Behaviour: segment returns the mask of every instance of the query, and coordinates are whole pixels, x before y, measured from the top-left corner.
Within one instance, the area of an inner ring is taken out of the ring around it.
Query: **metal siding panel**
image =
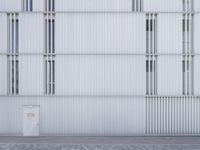
[[[56,0],[55,9],[57,11],[104,11],[131,11],[131,0]]]
[[[181,54],[182,52],[182,15],[180,14],[159,14],[158,17],[158,53],[177,53]]]
[[[6,95],[7,93],[7,56],[5,55],[1,56],[3,55],[0,55],[0,95]]]
[[[143,135],[145,131],[145,116],[144,112],[145,102],[144,98],[126,98],[112,97],[108,98],[88,97],[78,98],[62,97],[58,98],[52,97],[17,97],[9,98],[7,97],[1,98],[0,105],[5,107],[0,110],[0,119],[6,122],[1,123],[0,130],[0,134],[13,135],[22,135],[22,105],[40,105],[40,135],[68,135],[76,136],[74,135],[97,136],[112,136],[116,135],[118,136],[139,135],[137,134]]]
[[[73,95],[144,95],[145,91],[145,57],[143,56],[113,55],[115,56],[105,55],[96,55],[88,56],[86,55],[74,56],[68,55],[70,56],[56,56],[56,94]]]
[[[182,11],[182,1],[180,0],[144,0],[144,11],[150,12],[154,11],[152,12],[175,12],[180,11],[178,12]]]
[[[199,43],[200,35],[200,31],[199,27],[200,25],[200,14],[195,14],[194,17],[194,53],[199,53],[200,55],[200,41]]]
[[[43,53],[44,50],[43,49],[44,38],[43,33],[44,35],[43,22],[43,15],[41,14],[20,14],[19,17],[19,51],[22,53]]]
[[[143,108],[144,101],[141,99],[136,100],[131,98],[130,99],[124,98],[91,98],[88,97],[84,98],[73,98],[63,101],[61,99],[62,103],[55,103],[50,100],[50,105],[48,105],[47,113],[50,115],[44,115],[48,117],[46,121],[47,125],[43,127],[43,134],[51,134],[58,135],[56,134],[67,135],[125,135],[144,134],[144,116],[143,111],[139,110]],[[141,114],[140,118],[136,115],[139,111]],[[60,118],[56,117],[60,114],[60,117],[65,119],[61,121]],[[51,115],[54,119],[48,119]]]
[[[0,39],[0,53],[6,53],[7,51],[7,15],[2,13],[0,15],[0,23],[1,21],[0,26],[0,36],[1,34]]]
[[[158,94],[161,95],[181,95],[182,93],[182,57],[180,56],[173,56],[167,57],[169,56],[159,56],[158,59]]]
[[[198,108],[200,104],[199,97],[191,96],[173,96],[157,97],[153,96],[147,98],[147,102],[148,112],[147,119],[146,121],[148,122],[147,127],[147,134],[158,135],[185,135],[189,134],[198,135],[199,133],[199,119],[198,114],[200,113],[200,109],[198,109]],[[156,124],[160,124],[160,128],[163,130],[158,131]],[[158,111],[161,110],[163,111]],[[161,116],[163,117],[158,117]]]
[[[0,104],[1,102],[0,109],[0,123],[1,121],[0,128],[0,134],[8,134],[8,125],[9,127],[7,115],[9,111],[10,110],[6,108],[9,108],[7,107],[7,103],[6,98],[0,97],[0,102],[1,100]]]
[[[33,0],[33,11],[44,11],[44,0]]]
[[[194,94],[196,95],[200,95],[200,65],[199,67],[200,63],[200,56],[195,56],[194,59]]]
[[[198,0],[194,0],[194,11],[200,11],[200,1]]]
[[[56,40],[56,52],[65,53],[73,53],[77,54],[82,53],[110,53],[114,54],[127,53],[145,53],[145,18],[144,14],[101,14],[97,13],[89,14],[56,14],[56,33],[55,38],[60,40]]]
[[[10,11],[14,12],[15,11],[21,11],[22,3],[21,4],[22,0],[0,0],[0,11]]]
[[[29,56],[25,55],[27,56],[20,56],[19,61],[19,91],[20,95],[42,95],[43,93],[43,56]]]
[[[20,109],[21,105],[20,105],[21,103],[17,97],[13,98],[12,101],[9,101],[9,98],[3,97],[1,97],[0,100],[1,105],[0,106],[2,106],[0,110],[0,120],[1,118],[0,133],[2,135],[12,135],[17,133],[20,134],[22,133],[22,114],[22,110]]]
[[[22,105],[41,105],[41,111],[40,120],[42,120],[40,125],[41,135],[117,135],[123,136],[145,134],[145,122],[146,124],[146,133],[151,134],[166,134],[170,135],[179,134],[200,134],[200,108],[200,104],[199,97],[191,96],[157,96],[151,96],[146,99],[141,97],[134,97],[137,95],[145,95],[145,56],[126,55],[130,53],[145,53],[146,39],[145,28],[145,14],[111,13],[97,13],[97,11],[131,11],[131,0],[102,0],[73,0],[68,1],[62,0],[56,0],[56,11],[96,11],[96,13],[80,13],[56,14],[56,53],[66,53],[72,55],[56,55],[56,95],[60,94],[63,96],[35,96],[31,97],[20,96],[6,97],[0,96],[0,134],[13,135],[22,133]],[[20,95],[43,95],[43,55],[19,55],[19,77]],[[19,17],[19,50],[23,53],[43,53],[44,36],[43,25],[44,21],[43,14],[20,14]],[[158,55],[158,95],[182,95],[182,56],[166,56]],[[158,14],[158,53],[182,53],[182,14]],[[182,1],[178,0],[144,0],[145,6],[145,11],[182,11]],[[0,14],[0,27],[0,53],[7,53],[7,18],[6,14]],[[0,94],[6,95],[7,91],[7,56],[4,55],[0,57]],[[21,11],[21,1],[17,0],[0,0],[0,11]],[[194,56],[194,95],[200,95],[200,71],[199,67],[200,61],[200,56]],[[195,53],[200,53],[199,36],[199,14],[194,14],[194,45]],[[43,11],[43,4],[38,0],[33,0],[33,11]],[[195,0],[195,10],[199,10],[199,1]]]

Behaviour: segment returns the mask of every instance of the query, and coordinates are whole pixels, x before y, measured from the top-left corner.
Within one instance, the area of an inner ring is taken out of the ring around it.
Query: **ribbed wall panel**
[[[194,82],[195,80],[194,85],[194,94],[199,95],[200,95],[200,56],[195,56],[194,59]]]
[[[55,10],[58,11],[93,11],[104,11],[102,12],[109,11],[131,11],[132,8],[131,7],[132,1],[130,0],[56,0],[55,6]]]
[[[33,0],[33,12],[22,10],[22,0],[0,0],[0,118],[0,135],[22,135],[22,105],[40,105],[40,135],[77,135],[112,136],[117,135],[121,136],[144,135],[182,135],[187,134],[200,135],[200,83],[200,50],[199,37],[200,16],[197,12],[190,14],[192,0],[185,4],[183,9],[183,0],[143,0],[142,13],[137,13],[136,5],[130,0],[55,0],[55,12],[45,12],[44,0]],[[195,11],[199,11],[199,0],[194,0]],[[187,23],[187,18],[194,18],[194,29],[191,23]],[[183,93],[186,84],[189,92]],[[181,53],[185,50],[189,51],[186,55]],[[153,94],[145,99],[146,94]],[[184,9],[188,12],[181,13]],[[7,53],[9,51],[14,53]],[[19,81],[19,94],[18,88]]]
[[[166,54],[173,53],[178,54],[182,53],[182,15],[180,14],[158,14],[158,19],[157,17],[158,23],[157,23],[158,28],[157,31],[158,29],[157,35],[158,33],[158,43],[157,41],[158,49],[158,53],[162,53]]]
[[[44,7],[45,1],[46,0],[35,0],[31,1],[33,2],[33,11],[44,11],[45,5]],[[54,0],[56,1],[58,0]]]
[[[194,2],[194,11],[200,11],[200,1],[198,0],[193,0]]]
[[[40,135],[93,135],[97,136],[98,135],[102,136],[109,135],[118,135],[120,136],[144,134],[145,132],[145,115],[144,111],[145,107],[145,98],[121,97],[55,97],[17,97],[11,98],[7,97],[1,98],[0,103],[0,118],[1,122],[0,127],[0,134],[13,135],[21,135],[22,131],[22,105],[40,105]]]
[[[1,56],[0,54],[0,95],[6,95],[7,93],[7,57],[5,56]]]
[[[171,57],[165,56],[159,56],[158,59],[158,75],[157,73],[158,81],[158,94],[161,95],[181,95],[182,93],[182,57],[180,56],[169,56]]]
[[[22,0],[0,0],[0,11],[21,11],[22,4]]]
[[[200,41],[199,43],[200,35],[200,28],[199,30],[200,22],[200,14],[195,14],[194,17],[194,52],[196,53],[200,53]]]
[[[56,94],[60,95],[143,95],[145,92],[145,56],[121,55],[77,55],[70,56],[57,56],[56,59]]]
[[[7,15],[5,14],[0,14],[0,36],[1,34],[0,39],[0,53],[6,53],[7,51]]]
[[[199,97],[191,96],[175,96],[163,97],[151,96],[146,98],[146,132],[147,134],[170,135],[178,135],[191,134],[195,135],[196,134],[200,134],[200,99]]]
[[[149,12],[148,11],[152,12],[150,11],[157,12],[178,12],[182,11],[182,0],[144,0],[143,5],[144,3],[144,11],[145,11]]]
[[[112,11],[118,12],[116,11],[125,12],[132,11],[132,0],[56,0],[55,3],[55,10],[58,11],[86,11],[86,12],[93,11],[101,11],[103,12],[108,11],[108,12]],[[150,0],[152,1],[147,0],[143,0],[144,7],[143,5],[144,11],[167,12],[171,11],[175,12],[178,11],[182,11],[182,1],[180,0]],[[0,0],[0,10],[3,11],[21,11],[22,9],[22,0]],[[44,0],[33,0],[33,11],[44,11]],[[195,12],[200,10],[200,5],[199,0],[193,0],[194,2],[194,8]]]
[[[77,14],[57,14],[55,21],[55,28],[56,32],[55,35],[55,39],[60,39],[55,41],[56,43],[56,53],[70,53],[81,54],[79,53],[94,54],[102,53],[109,54],[141,53],[145,53],[145,14],[124,14],[116,13],[118,14],[112,13],[94,13],[90,14],[86,13],[79,13]]]
[[[19,52],[22,53],[26,53],[30,54],[35,53],[43,53],[44,51],[44,16],[41,14],[34,14],[28,13],[30,14],[20,14],[19,17]]]
[[[20,56],[19,65],[19,83],[20,95],[40,95],[44,94],[44,90],[43,92],[44,86],[44,79],[43,81],[44,73],[44,63],[43,56],[33,55],[31,56]]]

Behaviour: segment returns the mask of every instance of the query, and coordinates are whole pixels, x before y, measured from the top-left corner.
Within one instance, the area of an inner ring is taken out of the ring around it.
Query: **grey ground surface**
[[[0,137],[0,150],[200,150],[200,137]]]

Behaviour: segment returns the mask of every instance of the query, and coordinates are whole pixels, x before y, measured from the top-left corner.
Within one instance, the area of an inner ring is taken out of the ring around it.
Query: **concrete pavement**
[[[6,137],[2,136],[4,137],[0,137],[0,150],[200,150],[200,137]]]

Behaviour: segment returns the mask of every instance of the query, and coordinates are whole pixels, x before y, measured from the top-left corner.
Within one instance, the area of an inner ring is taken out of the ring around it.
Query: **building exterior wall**
[[[22,105],[40,105],[40,135],[48,136],[49,135],[56,135],[81,136],[86,135],[90,136],[101,135],[99,136],[115,135],[119,136],[124,135],[137,135],[145,133],[145,98],[137,98],[117,96],[116,97],[104,96],[56,96],[52,97],[11,97],[1,98],[1,105],[0,114],[1,124],[0,129],[1,135],[22,135]],[[141,116],[138,119],[138,113]]]
[[[200,5],[198,0],[189,0],[185,3],[180,0],[69,0],[31,0],[10,0],[0,0],[0,135],[22,135],[22,105],[40,105],[40,135],[77,135],[102,136],[159,135],[200,135],[200,130],[200,58],[199,31],[200,19],[199,15]]]

